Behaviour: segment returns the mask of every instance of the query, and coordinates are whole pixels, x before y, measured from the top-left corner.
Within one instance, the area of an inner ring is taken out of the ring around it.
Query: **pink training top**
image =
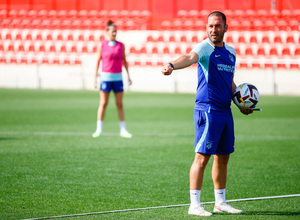
[[[113,46],[109,46],[109,41],[106,40],[102,42],[102,48],[101,52],[102,58],[102,70],[103,72],[112,73],[120,73],[122,72],[123,54],[123,49],[124,47],[122,43],[117,41],[116,40],[116,44]]]

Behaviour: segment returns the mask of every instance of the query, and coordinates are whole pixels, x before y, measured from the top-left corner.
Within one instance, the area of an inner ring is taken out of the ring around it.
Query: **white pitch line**
[[[91,136],[92,133],[84,132],[57,132],[37,131],[28,132],[24,131],[25,132],[19,131],[0,131],[0,135],[32,135],[59,136]],[[300,137],[294,136],[281,136],[261,135],[252,136],[240,135],[236,135],[237,140],[238,139],[245,139],[249,140],[253,139],[270,140],[300,140]],[[192,137],[195,135],[191,134],[146,134],[136,133],[138,134],[133,134],[133,136],[138,137],[159,137],[164,138],[175,137]],[[102,136],[119,136],[119,133],[103,133]]]
[[[24,219],[25,220],[35,220],[50,219],[59,218],[74,217],[92,215],[106,214],[113,213],[125,212],[136,211],[147,210],[154,209],[169,208],[187,206],[191,204],[179,204],[177,205],[172,205],[162,206],[152,207],[138,208],[132,209],[116,210],[99,212],[87,213],[78,214],[64,215],[59,216],[43,217],[38,218]],[[248,201],[258,200],[271,199],[281,198],[298,197],[300,196],[300,194],[293,194],[291,195],[270,196],[266,197],[246,198],[242,199],[227,200],[227,202],[231,202]],[[215,203],[214,201],[212,202],[205,202],[200,204],[211,204]]]

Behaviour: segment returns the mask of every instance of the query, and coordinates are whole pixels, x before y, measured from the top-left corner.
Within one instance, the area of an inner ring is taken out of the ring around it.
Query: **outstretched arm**
[[[190,66],[198,61],[198,57],[197,53],[193,52],[190,53],[185,55],[183,55],[181,56],[170,64],[171,63],[165,64],[161,71],[164,75],[169,75],[171,74],[173,70],[178,69],[182,69]]]

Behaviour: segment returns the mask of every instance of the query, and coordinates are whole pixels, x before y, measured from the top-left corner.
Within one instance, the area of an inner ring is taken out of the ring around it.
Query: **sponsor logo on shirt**
[[[235,67],[231,65],[223,64],[217,64],[217,67],[219,71],[224,71],[234,73],[234,69]]]

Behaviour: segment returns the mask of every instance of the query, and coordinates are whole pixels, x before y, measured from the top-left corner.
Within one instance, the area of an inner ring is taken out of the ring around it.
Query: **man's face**
[[[207,33],[210,41],[216,46],[223,46],[223,41],[224,33],[227,31],[228,25],[225,25],[223,21],[221,16],[217,16],[213,15],[209,17],[207,23]]]

